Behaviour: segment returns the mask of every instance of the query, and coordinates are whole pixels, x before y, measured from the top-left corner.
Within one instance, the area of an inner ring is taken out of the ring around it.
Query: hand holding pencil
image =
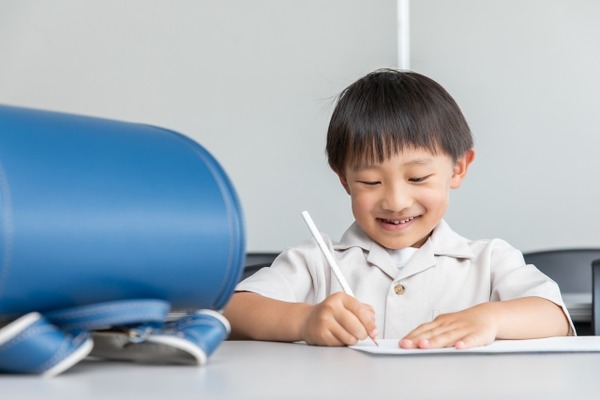
[[[326,259],[341,287],[344,293],[354,298],[355,297],[352,290],[343,275],[333,256],[327,247],[315,224],[307,211],[303,211],[302,216],[321,251]],[[360,314],[361,310],[352,302],[345,303],[341,299],[342,303],[341,306],[356,314]],[[367,330],[367,333],[374,343],[376,345],[378,345],[376,339],[376,330]]]

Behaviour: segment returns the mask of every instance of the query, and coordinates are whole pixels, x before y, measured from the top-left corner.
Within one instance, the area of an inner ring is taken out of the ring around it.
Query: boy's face
[[[340,177],[340,181],[351,197],[353,214],[360,227],[374,240],[386,248],[397,249],[408,247],[419,247],[424,244],[434,228],[444,216],[448,206],[450,189],[459,187],[475,154],[473,148],[454,164],[450,157],[442,153],[434,154],[424,149],[406,149],[381,163],[356,168],[349,165],[345,170],[345,175]]]

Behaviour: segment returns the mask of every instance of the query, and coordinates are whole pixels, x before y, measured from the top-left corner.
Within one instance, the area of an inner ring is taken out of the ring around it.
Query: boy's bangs
[[[355,133],[347,136],[352,139],[348,144],[346,155],[345,165],[353,169],[360,169],[381,163],[393,156],[406,150],[424,149],[434,154],[438,153],[438,144],[433,142],[420,140],[415,140],[415,138],[422,138],[426,137],[431,139],[431,136],[427,135],[411,133],[404,127],[393,126],[395,127],[376,132],[369,133],[365,132]]]

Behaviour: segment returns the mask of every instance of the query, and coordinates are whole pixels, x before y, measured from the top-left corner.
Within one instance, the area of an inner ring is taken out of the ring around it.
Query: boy
[[[497,339],[522,339],[573,334],[574,330],[556,284],[533,266],[525,264],[521,253],[500,239],[470,241],[454,233],[444,221],[450,190],[460,186],[475,155],[471,132],[457,104],[439,84],[420,74],[386,69],[373,72],[346,88],[340,95],[330,122],[326,147],[329,164],[350,196],[355,222],[335,245],[326,236],[326,241],[357,298],[342,293],[316,243],[310,241],[282,253],[269,268],[264,268],[240,284],[225,312],[232,325],[232,338],[283,341],[303,341],[318,345],[350,345],[368,337],[398,338],[400,346],[406,348],[428,348],[452,346],[460,349],[488,344]]]

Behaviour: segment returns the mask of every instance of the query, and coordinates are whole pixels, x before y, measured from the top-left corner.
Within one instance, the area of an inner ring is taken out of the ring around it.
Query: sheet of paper
[[[354,346],[349,346],[353,349],[365,352],[376,354],[412,355],[419,354],[424,355],[428,354],[449,353],[455,354],[492,353],[551,352],[600,352],[600,336],[582,336],[578,337],[555,337],[538,339],[520,340],[497,340],[490,345],[467,349],[459,350],[452,348],[430,349],[406,349],[398,348],[398,339],[378,339],[378,347],[373,344],[373,342],[365,340],[360,342]]]

